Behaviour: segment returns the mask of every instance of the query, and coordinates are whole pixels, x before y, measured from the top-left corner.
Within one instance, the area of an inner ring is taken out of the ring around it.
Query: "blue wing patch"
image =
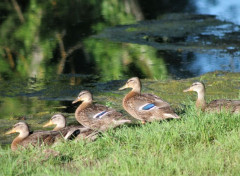
[[[107,111],[103,111],[95,115],[94,116],[93,118],[101,118],[105,113],[106,115]]]
[[[155,107],[155,105],[153,104],[146,104],[148,105],[144,105],[142,108],[142,110],[149,110]]]

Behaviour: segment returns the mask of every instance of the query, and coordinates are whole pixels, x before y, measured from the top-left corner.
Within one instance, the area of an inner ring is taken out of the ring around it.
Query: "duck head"
[[[92,95],[89,91],[83,90],[85,91],[81,91],[78,96],[72,103],[73,104],[79,102],[79,101],[84,102],[92,102]]]
[[[194,82],[189,88],[184,90],[183,92],[195,91],[195,92],[199,93],[205,91],[205,85],[203,83],[199,82]]]
[[[47,127],[50,126],[55,125],[57,126],[53,129],[57,128],[60,129],[60,128],[64,128],[66,125],[66,118],[61,114],[55,114],[55,115],[51,117],[50,121],[46,123],[43,127]]]
[[[27,123],[23,122],[19,122],[13,126],[13,128],[5,133],[6,135],[14,133],[20,133],[19,137],[23,137],[23,138],[29,135],[29,125],[28,127]]]
[[[141,88],[141,83],[139,78],[138,77],[134,77],[129,79],[128,80],[124,86],[120,88],[119,89],[119,90],[123,90],[127,88],[132,88],[132,91],[139,92],[140,94]]]

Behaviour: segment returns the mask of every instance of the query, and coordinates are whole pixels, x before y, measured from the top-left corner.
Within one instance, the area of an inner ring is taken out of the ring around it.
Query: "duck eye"
[[[12,127],[16,127],[20,125],[21,124],[16,124]]]
[[[84,95],[85,93],[86,92],[81,92],[83,93],[80,93],[78,97],[80,97]]]

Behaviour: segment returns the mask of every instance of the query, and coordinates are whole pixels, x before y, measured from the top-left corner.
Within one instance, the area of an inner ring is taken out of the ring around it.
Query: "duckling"
[[[76,99],[72,102],[73,104],[82,101],[82,102],[76,110],[75,113],[75,117],[79,123],[86,127],[91,128],[91,129],[103,132],[110,128],[114,128],[123,124],[127,123],[131,123],[131,120],[125,119],[124,118],[122,114],[111,108],[109,108],[103,105],[97,104],[93,104],[93,100],[92,95],[90,92],[85,90],[86,91],[81,91]]]
[[[76,138],[77,139],[87,139],[92,141],[96,139],[97,135],[94,131],[88,128],[84,127],[80,125],[74,126],[75,125],[67,126],[66,125],[66,117],[61,114],[55,114],[55,115],[51,117],[50,121],[43,126],[44,127],[53,126],[51,125],[56,125],[53,130],[54,131],[59,131],[61,136],[63,136],[65,140],[68,139]],[[92,134],[94,133],[95,135]]]
[[[30,145],[35,146],[40,146],[43,144],[47,145],[51,145],[55,143],[56,138],[59,134],[59,132],[55,131],[39,131],[34,133],[30,133],[28,124],[24,122],[18,122],[18,123],[14,125],[12,129],[5,133],[6,134],[19,133],[19,135],[12,141],[11,146],[12,151],[13,151],[17,150],[19,146],[26,148]]]
[[[123,99],[122,104],[124,108],[130,115],[139,120],[144,124],[146,122],[150,122],[156,120],[161,120],[171,118],[180,118],[174,111],[171,107],[170,104],[156,96],[157,95],[147,94],[142,94],[141,91],[141,83],[139,78],[137,77],[133,77],[128,80],[124,86],[118,90],[122,90],[128,88],[132,88],[132,89]]]
[[[205,100],[205,86],[203,83],[199,82],[194,82],[189,88],[183,91],[184,92],[194,91],[197,92],[198,96],[196,103],[196,106],[197,108],[202,110],[203,111],[211,111],[222,112],[220,111],[224,109],[226,110],[230,110],[230,112],[235,113],[239,113],[240,111],[240,101],[238,100],[230,100],[222,99],[214,100],[207,104]]]

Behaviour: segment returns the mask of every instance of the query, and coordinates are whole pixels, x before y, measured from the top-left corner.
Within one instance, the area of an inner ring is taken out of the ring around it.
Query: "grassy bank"
[[[92,143],[76,142],[75,141],[64,143],[51,147],[55,151],[60,152],[49,156],[43,152],[49,148],[39,149],[24,150],[20,152],[11,152],[10,149],[0,149],[0,169],[2,175],[93,175],[189,175],[214,175],[218,174],[225,175],[238,175],[240,172],[239,164],[240,160],[240,119],[239,115],[232,115],[227,113],[217,114],[202,114],[198,115],[192,104],[181,116],[182,120],[175,120],[150,123],[143,125],[139,124],[130,126],[124,126],[106,133],[96,141]]]

